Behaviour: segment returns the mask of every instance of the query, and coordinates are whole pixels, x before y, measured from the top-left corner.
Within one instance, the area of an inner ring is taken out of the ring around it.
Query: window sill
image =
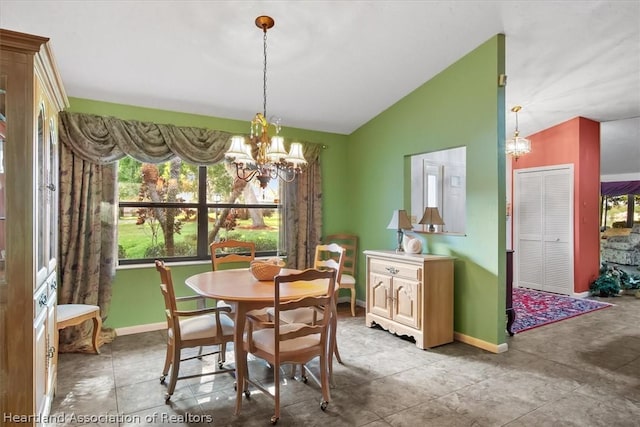
[[[176,266],[202,265],[207,264],[211,264],[211,260],[195,260],[193,261],[184,261],[170,262],[166,262],[166,265],[171,267]],[[129,264],[119,265],[116,267],[116,271],[119,270],[138,269],[151,268],[155,268],[155,263],[142,263],[140,264]]]
[[[211,260],[195,260],[191,261],[167,261],[165,264],[170,267],[181,266],[186,266],[211,264]],[[116,271],[121,270],[138,269],[155,268],[155,264],[146,262],[148,263],[118,265],[116,268]],[[258,260],[267,260],[275,257],[273,256],[263,256],[255,258]],[[281,255],[280,258],[286,259],[286,255]]]

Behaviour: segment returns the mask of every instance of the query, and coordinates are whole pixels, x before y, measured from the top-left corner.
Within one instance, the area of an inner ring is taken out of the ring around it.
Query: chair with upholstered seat
[[[244,369],[239,369],[237,383],[244,386],[245,396],[249,394],[248,385],[252,385],[275,400],[275,413],[270,422],[275,425],[280,416],[280,364],[305,364],[319,356],[322,397],[320,404],[321,409],[325,410],[330,399],[329,384],[329,365],[328,361],[330,340],[330,320],[335,296],[336,270],[321,270],[309,269],[297,274],[275,276],[274,295],[274,315],[273,322],[266,322],[251,315],[247,315],[247,330],[244,340]],[[298,286],[304,286],[304,282],[318,281],[323,279],[327,284],[326,292],[322,296],[308,297],[291,301],[280,301],[281,285],[294,283]],[[267,361],[273,369],[274,393],[270,393],[263,385],[251,380],[246,360],[247,352]],[[297,323],[290,324],[282,322],[283,315],[289,311],[301,309],[322,309],[322,315],[315,324]]]
[[[341,274],[344,261],[344,249],[340,246],[336,244],[321,245],[316,245],[314,259],[313,268],[321,270],[326,269],[333,269],[337,271],[338,281]],[[322,314],[317,311],[309,308],[301,308],[303,309],[291,310],[282,314],[282,320],[287,323],[303,323],[314,324]],[[274,315],[274,308],[267,310],[270,315]]]
[[[316,246],[315,251],[313,268],[320,270],[332,269],[337,272],[336,276],[338,280],[343,270],[345,249],[337,244],[333,243],[325,245],[321,244]],[[303,323],[313,325],[322,319],[323,311],[316,308],[305,307],[286,311],[281,314],[281,321],[285,323]],[[342,363],[335,336],[331,336],[332,351],[339,363]],[[301,379],[306,382],[305,367],[301,364]],[[266,311],[271,317],[275,316],[275,312],[274,308],[270,308]],[[329,364],[330,379],[332,372],[332,359]],[[295,377],[295,366],[294,364],[291,376]]]
[[[227,240],[220,242],[214,242],[209,245],[213,271],[219,270],[223,264],[239,263],[244,264],[248,264],[255,259],[255,243],[235,240]]]
[[[212,265],[212,270],[215,271],[227,268],[238,268],[244,266],[248,267],[251,261],[255,260],[255,243],[235,240],[227,240],[220,242],[213,242],[209,245]],[[221,300],[217,302],[217,307],[230,307],[233,313],[234,306]]]
[[[160,287],[164,298],[167,323],[167,346],[165,362],[160,382],[164,383],[170,369],[171,373],[165,400],[166,402],[171,398],[178,380],[218,374],[235,372],[233,369],[222,369],[226,344],[233,341],[234,333],[234,323],[230,317],[222,314],[232,311],[227,307],[214,307],[191,310],[179,310],[176,303],[192,300],[194,297],[176,297],[172,280],[171,271],[162,261],[156,260],[155,265],[161,277]],[[202,357],[210,355],[218,355],[218,370],[203,372],[192,375],[178,376],[181,362]],[[182,358],[181,354],[183,349],[204,346],[217,346],[217,350],[203,355],[199,354],[195,356]]]
[[[352,316],[355,316],[356,294],[355,286],[356,282],[355,278],[356,274],[356,263],[358,256],[358,236],[352,234],[342,233],[327,235],[324,240],[324,244],[333,243],[337,243],[345,249],[344,261],[343,268],[339,280],[339,287],[342,289],[350,289],[350,300]]]
[[[59,333],[59,331],[67,327],[81,324],[88,320],[92,320],[93,322],[92,342],[93,348],[96,354],[100,354],[99,347],[99,337],[102,325],[102,320],[100,314],[100,307],[96,305],[82,304],[60,304],[56,306],[56,332]],[[58,341],[58,337],[56,337],[56,344]]]

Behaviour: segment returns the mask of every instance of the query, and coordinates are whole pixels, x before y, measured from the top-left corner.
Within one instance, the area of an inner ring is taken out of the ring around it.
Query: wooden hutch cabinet
[[[401,335],[405,335],[415,338],[417,348],[425,349],[448,343],[453,341],[453,265],[454,258],[446,256],[396,253],[392,251],[364,251],[366,262],[367,285],[366,290],[366,323],[370,328],[374,323],[391,332]]]
[[[40,425],[49,411],[55,386],[57,353],[56,326],[58,232],[58,114],[68,103],[47,38],[0,29],[0,328],[0,399],[2,416],[27,416],[30,424]],[[17,425],[18,418],[3,418],[2,425]]]

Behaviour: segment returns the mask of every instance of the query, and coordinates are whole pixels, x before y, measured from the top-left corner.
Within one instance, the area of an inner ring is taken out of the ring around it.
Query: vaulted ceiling
[[[275,18],[276,26],[268,32],[268,115],[281,116],[283,125],[332,132],[349,134],[495,34],[505,33],[507,44],[507,136],[515,127],[511,106],[523,105],[518,117],[521,135],[529,135],[579,116],[602,122],[602,174],[640,173],[640,2],[636,1],[313,1],[29,1],[0,0],[0,27],[50,37],[66,90],[70,96],[235,119],[248,120],[262,108],[262,32],[253,24],[256,16],[266,14]]]

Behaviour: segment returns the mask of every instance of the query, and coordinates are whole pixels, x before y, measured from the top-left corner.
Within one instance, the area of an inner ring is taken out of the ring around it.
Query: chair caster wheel
[[[249,390],[245,390],[244,393],[245,397],[248,399],[250,399],[251,394]]]
[[[165,384],[166,375],[162,375],[160,378],[160,384]]]
[[[222,369],[224,364],[224,362],[219,362],[218,365],[219,369]]]
[[[234,387],[234,391],[237,391],[237,383],[234,382],[233,389]]]
[[[326,401],[321,401],[320,405],[320,409],[323,411],[325,411],[328,405],[328,402]]]
[[[306,376],[302,376],[301,379],[303,383],[307,383],[308,382],[308,378]]]
[[[165,394],[165,403],[168,404],[169,404],[171,397],[171,395],[167,394]]]
[[[274,415],[274,416],[271,417],[270,421],[272,425],[275,425],[277,422],[279,418]]]

